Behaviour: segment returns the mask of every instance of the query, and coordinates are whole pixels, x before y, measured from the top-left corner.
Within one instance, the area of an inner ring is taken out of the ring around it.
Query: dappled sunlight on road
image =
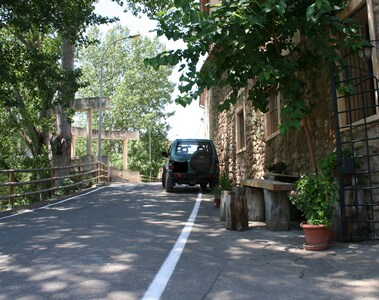
[[[0,265],[1,299],[119,299],[140,300],[178,238],[195,204],[199,188],[176,187],[173,193],[167,193],[157,184],[135,185],[127,184],[107,187],[84,198],[79,197],[70,201],[9,218],[0,221]],[[223,299],[228,300],[251,299],[264,299],[264,295],[272,295],[272,299],[286,291],[285,299],[299,299],[299,286],[304,291],[315,293],[314,299],[341,299],[340,295],[351,295],[350,299],[358,299],[361,294],[367,299],[376,299],[379,261],[375,263],[365,258],[379,249],[377,244],[363,249],[360,244],[332,244],[327,251],[311,252],[303,250],[304,237],[298,225],[293,224],[290,231],[267,231],[264,222],[249,222],[249,229],[242,232],[226,230],[225,223],[219,220],[219,210],[214,207],[211,194],[203,194],[196,220],[175,270],[166,287],[162,299],[204,300]],[[360,262],[358,266],[353,265],[357,258]],[[253,291],[256,298],[252,298]]]
[[[291,224],[291,231],[270,231],[266,229],[264,222],[249,222],[249,229],[242,232],[226,230],[225,223],[218,219],[219,211],[214,209],[212,201],[204,200],[190,239],[179,263],[175,275],[169,283],[164,295],[169,298],[175,295],[178,299],[186,297],[186,287],[185,282],[191,282],[191,291],[196,291],[197,299],[247,299],[360,299],[378,299],[378,290],[372,287],[379,283],[378,264],[372,264],[372,260],[364,258],[364,253],[357,252],[362,247],[335,242],[327,251],[307,251],[303,249],[304,236],[297,223]],[[349,253],[354,256],[351,263],[355,265],[361,260],[360,266],[356,268],[349,264]],[[379,244],[374,242],[374,249],[364,247],[367,251],[378,251]],[[362,288],[362,280],[365,280],[364,286],[371,285],[368,289]],[[366,282],[367,276],[371,279]]]
[[[178,194],[167,194],[158,187],[142,189],[133,185],[105,188],[85,199],[78,198],[67,202],[35,210],[0,222],[0,269],[1,283],[8,277],[12,284],[2,285],[3,299],[14,299],[23,294],[31,298],[93,299],[140,299],[151,280],[175,242],[175,241],[188,217],[197,194],[197,189],[185,189],[183,196],[178,198]]]

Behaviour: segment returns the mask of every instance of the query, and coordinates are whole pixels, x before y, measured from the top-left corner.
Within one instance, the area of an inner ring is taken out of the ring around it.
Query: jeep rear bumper
[[[218,180],[218,174],[208,173],[210,174],[201,174],[181,173],[174,173],[172,172],[171,174],[174,179],[174,182],[180,184],[188,184],[193,185],[197,184],[206,183]]]

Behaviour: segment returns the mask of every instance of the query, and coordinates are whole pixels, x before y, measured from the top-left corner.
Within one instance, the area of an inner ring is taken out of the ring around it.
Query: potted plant
[[[305,237],[305,241],[304,248],[307,250],[322,250],[327,248],[331,237],[331,231],[332,217],[334,205],[338,199],[338,184],[334,178],[323,174],[316,174],[315,173],[302,175],[296,183],[296,190],[290,192],[289,198],[292,204],[296,206],[302,213],[306,221],[300,224],[303,229]]]
[[[221,197],[222,190],[223,191],[230,191],[232,190],[232,186],[228,177],[226,173],[227,172],[221,172],[220,175],[219,184],[212,188],[212,192],[214,196],[214,199],[215,207],[218,208],[220,207]]]
[[[220,207],[221,197],[221,191],[222,191],[220,186],[218,186],[220,185],[216,186],[212,188],[212,192],[214,196],[213,203],[214,201],[214,205],[217,209],[218,208]]]

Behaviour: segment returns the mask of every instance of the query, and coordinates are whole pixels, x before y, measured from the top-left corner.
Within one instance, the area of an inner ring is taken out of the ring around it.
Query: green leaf
[[[315,8],[315,4],[310,5],[307,9],[306,12],[307,21],[308,20],[314,19],[313,18],[315,11],[314,6]]]
[[[337,16],[337,10],[346,6],[345,2],[331,2],[327,0],[316,0],[314,2],[290,4],[284,0],[265,0],[260,2],[248,0],[224,1],[216,5],[217,9],[211,11],[209,15],[204,13],[199,15],[198,1],[178,1],[175,4],[176,13],[159,17],[159,30],[165,33],[166,37],[176,39],[181,38],[187,46],[179,55],[169,54],[173,59],[158,60],[158,64],[186,64],[180,68],[187,71],[183,89],[189,89],[188,82],[192,80],[193,84],[185,99],[195,98],[201,87],[230,87],[233,94],[237,95],[240,89],[249,85],[254,80],[249,96],[254,108],[263,112],[267,109],[268,91],[280,92],[282,104],[288,107],[282,111],[282,123],[280,130],[284,132],[291,128],[300,129],[299,121],[307,114],[311,113],[313,107],[325,99],[319,99],[322,93],[318,91],[319,80],[324,77],[323,72],[327,71],[330,63],[341,65],[345,59],[340,54],[358,49],[363,38],[359,35],[358,26],[348,20],[340,20]],[[196,66],[205,51],[209,51],[208,59],[202,67]],[[339,87],[339,92],[348,93],[352,91],[352,87]],[[229,109],[233,101],[227,101],[220,106],[224,109]],[[302,37],[295,44],[294,37],[298,35]],[[338,40],[336,36],[344,36],[344,40]]]
[[[197,12],[193,11],[190,12],[190,17],[191,23],[195,24],[199,23],[199,16]]]
[[[185,0],[174,0],[174,4],[176,8],[180,8],[184,6],[185,5],[187,1]]]

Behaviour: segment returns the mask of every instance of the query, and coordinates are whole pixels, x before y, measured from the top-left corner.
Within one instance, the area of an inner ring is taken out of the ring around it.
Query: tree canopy
[[[156,16],[160,11],[164,11],[170,8],[173,4],[171,0],[128,0],[125,4],[127,10],[131,10],[134,14],[144,13],[148,15],[150,17],[156,17]],[[124,5],[123,1],[119,0],[112,0],[114,1],[120,5]]]
[[[80,79],[81,73],[80,69],[74,62],[75,47],[86,42],[85,31],[89,25],[96,25],[115,21],[115,19],[105,18],[93,13],[95,0],[69,0],[64,2],[56,0],[38,0],[24,1],[2,0],[0,4],[0,123],[1,130],[0,141],[4,145],[12,142],[15,147],[8,147],[9,154],[2,153],[2,164],[8,166],[16,160],[9,156],[28,157],[44,157],[44,161],[48,164],[48,158],[57,157],[56,162],[64,164],[68,162],[70,158],[71,133],[70,132],[71,118],[73,114],[72,105],[76,92],[81,85]],[[144,1],[131,0],[126,2],[126,7],[136,13],[144,11],[152,15],[156,9],[162,9],[170,1]],[[116,0],[121,5],[122,1]],[[18,142],[14,142],[16,136]]]
[[[69,126],[74,95],[79,86],[78,81],[81,72],[70,63],[70,67],[64,67],[65,62],[72,60],[70,56],[75,45],[83,41],[83,34],[88,24],[101,24],[112,20],[93,14],[93,0],[74,0],[66,1],[64,5],[59,1],[36,0],[32,1],[13,1],[5,0],[0,2],[0,110],[2,122],[1,126],[12,130],[3,131],[2,139],[13,139],[16,134],[22,142],[18,143],[25,157],[30,156],[34,157],[45,156],[45,163],[49,162],[46,155],[51,143],[50,136],[60,132],[59,124],[65,124],[69,136]],[[58,142],[68,141],[66,149],[70,148],[69,137]],[[53,156],[61,153],[52,151]]]
[[[172,102],[171,95],[175,85],[168,79],[172,71],[171,67],[163,67],[156,71],[144,64],[144,58],[154,56],[166,49],[157,39],[142,38],[136,39],[121,39],[129,35],[129,29],[118,24],[103,36],[96,27],[87,32],[90,39],[99,41],[99,43],[80,48],[78,57],[82,70],[82,80],[89,83],[86,87],[79,89],[77,96],[83,98],[99,95],[100,69],[102,50],[110,46],[104,57],[103,66],[103,95],[110,97],[111,109],[103,111],[103,129],[116,131],[127,130],[140,130],[140,142],[134,142],[129,152],[130,158],[128,162],[129,169],[139,170],[145,175],[151,173],[156,175],[161,164],[160,145],[166,141],[165,137],[169,128],[166,119],[172,114],[165,111],[166,106]],[[123,141],[108,141],[103,143],[105,153],[112,155],[112,165],[122,166],[122,161]],[[98,118],[94,118],[94,126],[98,124]],[[151,149],[152,160],[149,157],[149,149]],[[117,44],[112,44],[117,40]]]
[[[249,92],[249,97],[255,109],[266,112],[270,93],[280,93],[285,104],[282,114],[283,122],[281,131],[285,132],[291,127],[300,128],[300,122],[311,106],[311,100],[317,98],[313,85],[321,69],[327,70],[330,64],[344,63],[340,53],[343,48],[354,52],[366,43],[359,34],[359,26],[350,19],[341,19],[337,16],[349,4],[343,0],[325,0],[307,1],[269,0],[265,1],[243,0],[224,0],[205,11],[201,11],[199,1],[183,0],[175,0],[172,8],[158,14],[159,27],[157,31],[160,36],[164,35],[169,39],[177,40],[182,39],[187,45],[186,49],[166,51],[146,61],[156,68],[162,65],[181,65],[182,74],[179,89],[182,93],[176,101],[185,106],[199,96],[204,89],[216,86],[230,88],[231,96],[220,105],[220,109],[227,109],[236,101],[239,90],[248,86],[250,82],[254,82]],[[200,58],[210,53],[203,66],[199,68]]]

